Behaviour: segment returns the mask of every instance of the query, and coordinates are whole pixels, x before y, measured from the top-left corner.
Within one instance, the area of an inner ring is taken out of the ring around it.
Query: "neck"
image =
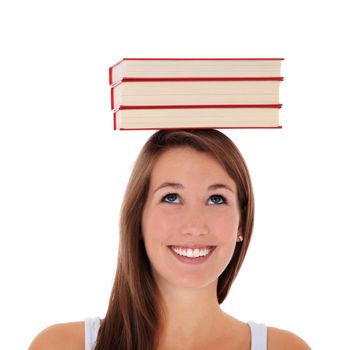
[[[216,288],[217,282],[215,282],[210,285],[200,288],[182,288],[166,286],[160,286],[163,309],[163,315],[160,329],[160,340],[161,348],[194,348],[194,344],[198,344],[207,341],[209,335],[211,336],[217,333],[219,321],[226,316],[221,309],[217,300]]]

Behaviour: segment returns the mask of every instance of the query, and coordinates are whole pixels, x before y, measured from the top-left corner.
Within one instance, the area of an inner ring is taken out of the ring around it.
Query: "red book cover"
[[[241,104],[239,105],[163,105],[141,106],[119,106],[121,107],[115,110],[115,111],[119,110],[130,109],[166,109],[195,108],[281,108],[283,104]]]
[[[255,126],[247,127],[227,127],[214,126],[210,127],[199,127],[201,128],[191,127],[187,128],[188,129],[281,129],[282,127],[283,126],[271,127],[259,127]],[[182,130],[186,128],[137,128],[135,129],[129,128],[121,128],[117,129],[115,123],[115,127],[114,130],[126,131],[127,130]]]

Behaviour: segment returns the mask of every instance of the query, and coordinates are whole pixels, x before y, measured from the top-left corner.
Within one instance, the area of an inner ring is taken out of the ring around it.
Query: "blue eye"
[[[176,203],[175,200],[178,196],[176,193],[170,193],[166,195],[162,198],[162,201],[169,203]]]
[[[226,200],[224,196],[220,195],[212,195],[210,198],[214,204],[225,204],[226,202]]]
[[[163,197],[162,200],[163,202],[168,203],[173,203],[178,204],[179,198],[178,194],[176,193],[169,193]],[[225,197],[217,194],[215,195],[210,196],[209,200],[211,203],[209,204],[218,204],[216,205],[226,204],[227,202]]]

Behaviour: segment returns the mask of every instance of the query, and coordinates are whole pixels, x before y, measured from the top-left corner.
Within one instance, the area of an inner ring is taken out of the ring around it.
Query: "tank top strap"
[[[250,327],[251,331],[251,350],[267,350],[267,328],[265,324],[259,324],[252,321],[249,321],[248,323]]]
[[[98,317],[94,318],[86,318],[85,321],[85,350],[93,350],[96,342],[97,336],[100,326],[100,319],[101,318]]]

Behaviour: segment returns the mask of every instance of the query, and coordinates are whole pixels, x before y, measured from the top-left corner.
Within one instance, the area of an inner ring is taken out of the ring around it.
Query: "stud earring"
[[[242,242],[243,240],[243,236],[241,235],[239,236],[238,237],[238,242]]]

